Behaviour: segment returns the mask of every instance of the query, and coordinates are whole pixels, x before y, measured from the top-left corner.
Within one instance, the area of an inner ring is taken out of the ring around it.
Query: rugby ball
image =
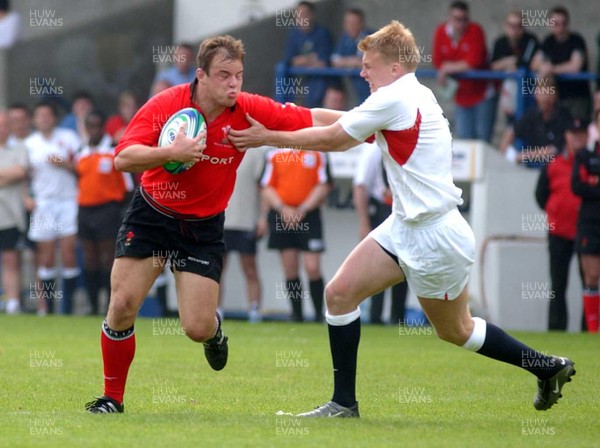
[[[162,127],[158,142],[159,147],[169,146],[174,141],[182,125],[185,126],[184,131],[187,137],[193,138],[206,130],[206,123],[204,117],[195,108],[185,108],[173,114]],[[163,165],[165,170],[172,174],[178,174],[191,168],[196,162],[185,162],[171,161]],[[200,142],[205,144],[205,138]]]

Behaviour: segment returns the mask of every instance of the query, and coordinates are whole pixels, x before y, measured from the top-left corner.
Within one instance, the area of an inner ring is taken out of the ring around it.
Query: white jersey
[[[364,142],[361,146],[363,147],[360,156],[353,179],[353,186],[363,186],[366,190],[368,196],[375,199],[380,202],[384,202],[384,196],[386,188],[383,169],[381,152],[375,143],[369,144]]]
[[[31,172],[31,186],[35,202],[60,201],[68,200],[77,201],[78,187],[76,175],[72,171],[54,165],[48,162],[48,157],[52,155],[58,156],[65,160],[74,160],[75,155],[81,144],[80,139],[74,131],[61,128],[55,128],[50,138],[46,139],[40,132],[36,132],[27,138],[25,142],[28,149]]]
[[[451,171],[452,163],[452,140],[448,122],[444,115],[431,90],[421,84],[412,73],[408,73],[389,85],[380,88],[369,96],[361,105],[344,114],[339,121],[345,132],[358,141],[364,141],[375,133],[377,145],[381,148],[388,179],[393,195],[393,213],[404,222],[411,223],[421,222],[444,214],[462,204],[461,190],[454,185]]]

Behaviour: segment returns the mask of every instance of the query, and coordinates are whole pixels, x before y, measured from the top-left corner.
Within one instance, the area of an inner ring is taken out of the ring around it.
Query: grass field
[[[200,347],[181,335],[176,320],[139,319],[136,326],[137,354],[129,375],[125,415],[89,415],[82,408],[93,396],[101,394],[102,370],[99,343],[100,318],[15,316],[0,315],[0,446],[14,447],[47,446],[159,447],[216,446],[239,447],[327,446],[410,447],[600,447],[598,392],[600,388],[600,341],[597,335],[517,333],[517,337],[544,352],[564,354],[576,360],[577,376],[564,388],[564,396],[550,412],[536,412],[532,405],[536,380],[525,371],[480,357],[437,340],[429,328],[409,329],[364,326],[359,354],[358,387],[361,419],[308,420],[276,415],[279,410],[296,413],[310,409],[330,399],[332,379],[326,327],[312,324],[267,323],[254,325],[227,320],[224,328],[230,339],[230,364],[220,373],[209,369]]]

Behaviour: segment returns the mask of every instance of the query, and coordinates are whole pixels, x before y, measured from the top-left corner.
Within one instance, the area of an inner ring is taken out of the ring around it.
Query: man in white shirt
[[[374,135],[381,150],[393,198],[393,213],[352,251],[326,288],[327,318],[334,371],[334,392],[331,401],[313,411],[298,415],[302,417],[359,417],[355,393],[357,354],[360,337],[360,303],[367,297],[399,282],[407,281],[440,338],[469,350],[528,370],[538,378],[538,392],[533,405],[539,410],[547,410],[559,399],[562,387],[575,373],[572,361],[567,358],[547,356],[524,345],[496,326],[478,317],[472,318],[468,306],[468,277],[474,258],[474,235],[456,207],[462,203],[461,190],[454,185],[451,171],[452,157],[452,139],[448,123],[431,90],[419,83],[414,73],[419,59],[419,51],[412,33],[399,22],[394,21],[359,42],[359,49],[364,52],[361,76],[370,84],[371,94],[363,104],[344,114],[332,125],[289,132],[270,132],[250,116],[251,129],[230,131],[230,140],[240,149],[262,145],[301,147],[305,150],[341,151],[356,145]]]
[[[9,0],[0,0],[0,49],[7,49],[12,47],[20,37],[21,26],[20,17],[16,12],[11,12],[10,7]]]
[[[78,184],[74,171],[74,157],[81,144],[77,134],[69,129],[56,128],[57,118],[56,110],[52,104],[41,102],[35,106],[33,114],[34,125],[37,131],[27,138],[25,142],[29,152],[31,183],[34,205],[29,232],[29,238],[36,243],[37,251],[39,285],[36,292],[40,314],[53,311],[53,301],[61,301],[63,313],[70,314],[72,310],[72,301],[80,271],[76,262],[77,209]],[[55,266],[55,249],[57,240],[59,244],[62,263],[62,292],[56,289],[56,279],[58,272]]]

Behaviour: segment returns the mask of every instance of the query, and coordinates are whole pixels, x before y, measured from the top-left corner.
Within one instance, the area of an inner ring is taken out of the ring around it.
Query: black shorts
[[[16,227],[10,228],[0,230],[0,251],[9,250],[16,250],[18,242],[19,242],[22,235],[22,233]]]
[[[225,248],[223,238],[224,212],[209,218],[198,220],[183,220],[168,216],[154,209],[142,196],[138,187],[127,210],[122,224],[118,233],[115,257],[132,257],[139,258],[158,257],[168,260],[171,270],[191,272],[220,282]]]
[[[322,232],[322,226],[320,209],[315,209],[307,214],[301,222],[297,223],[285,223],[280,215],[276,211],[272,210],[268,213],[269,235],[268,248],[280,250],[285,249],[295,249],[306,252],[323,252],[325,249]]]
[[[224,233],[225,249],[227,253],[232,252],[237,252],[244,255],[255,255],[257,244],[256,232],[252,231],[236,230],[229,230],[225,229]]]
[[[577,253],[593,255],[600,255],[600,222],[596,221],[580,221],[578,225],[575,248]]]
[[[96,241],[106,239],[115,239],[119,230],[120,225],[122,218],[122,211],[123,207],[121,203],[117,202],[112,202],[96,206],[80,206],[78,214],[78,234],[81,239],[88,240],[92,240]]]

